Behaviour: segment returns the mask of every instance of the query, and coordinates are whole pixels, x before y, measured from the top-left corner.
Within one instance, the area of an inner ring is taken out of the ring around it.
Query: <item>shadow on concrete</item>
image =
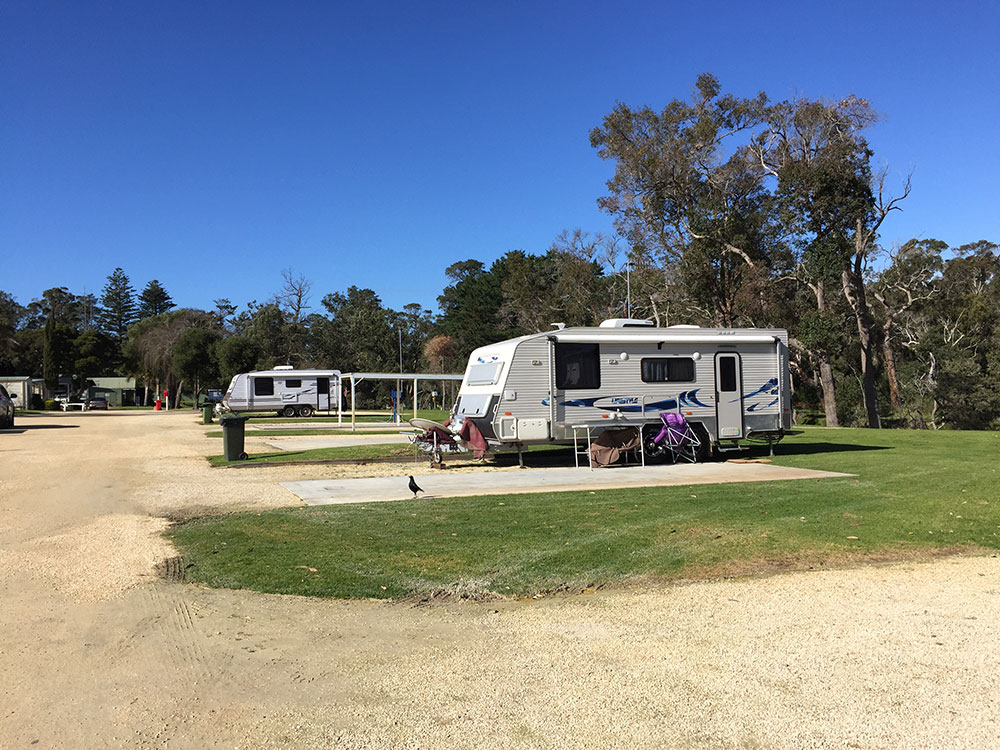
[[[29,431],[55,429],[78,428],[78,424],[47,424],[45,425],[17,425],[13,428],[4,429],[0,429],[0,434],[18,434]]]

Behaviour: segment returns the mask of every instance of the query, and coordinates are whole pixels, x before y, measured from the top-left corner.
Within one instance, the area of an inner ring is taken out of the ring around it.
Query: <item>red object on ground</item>
[[[485,453],[488,446],[479,429],[470,419],[466,419],[463,423],[461,428],[458,434],[460,439],[469,447],[473,450],[473,454],[474,458],[481,458]]]
[[[160,399],[156,399],[154,405],[154,410],[161,410],[162,408],[162,403]]]

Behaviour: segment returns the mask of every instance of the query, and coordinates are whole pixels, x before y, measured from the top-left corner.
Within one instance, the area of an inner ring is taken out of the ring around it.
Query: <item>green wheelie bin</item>
[[[220,418],[220,423],[223,429],[224,456],[227,461],[246,460],[249,456],[244,452],[245,436],[245,425],[249,417],[233,415],[226,415]]]

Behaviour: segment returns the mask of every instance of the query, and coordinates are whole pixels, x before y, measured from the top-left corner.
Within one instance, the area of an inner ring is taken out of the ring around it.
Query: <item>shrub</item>
[[[58,402],[52,399],[48,399],[44,401],[44,408],[47,410],[57,410],[61,408]]]

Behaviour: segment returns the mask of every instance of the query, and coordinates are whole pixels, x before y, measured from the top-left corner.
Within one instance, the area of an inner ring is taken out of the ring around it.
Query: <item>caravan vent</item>
[[[599,327],[606,328],[647,327],[655,327],[653,321],[639,319],[619,318],[603,320]]]
[[[274,367],[274,371],[289,371],[294,370],[294,367],[290,365],[278,365]]]

